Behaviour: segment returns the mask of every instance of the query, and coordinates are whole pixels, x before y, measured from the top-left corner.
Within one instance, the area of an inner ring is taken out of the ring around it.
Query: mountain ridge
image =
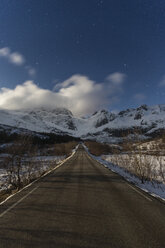
[[[125,136],[132,136],[138,131],[142,138],[147,138],[151,136],[155,133],[165,129],[165,104],[151,106],[143,105],[137,108],[132,108],[121,111],[119,113],[115,113],[102,109],[89,116],[84,118],[80,117],[75,117],[69,109],[63,108],[56,108],[52,109],[46,108],[41,108],[18,110],[10,110],[0,109],[0,122],[1,130],[3,125],[10,126],[17,129],[25,129],[36,132],[50,133],[61,134],[59,135],[67,134],[71,136],[78,137],[85,139],[94,139],[98,141],[105,142],[118,142]]]

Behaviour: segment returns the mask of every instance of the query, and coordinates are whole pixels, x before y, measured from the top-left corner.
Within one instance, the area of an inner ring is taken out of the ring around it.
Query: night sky
[[[103,107],[112,110],[119,110],[132,107],[136,107],[142,104],[152,105],[165,103],[165,0],[160,0],[0,0],[0,89],[0,107],[9,108],[19,108],[18,106],[30,107],[29,102],[35,106],[52,104],[54,96],[54,105],[69,107],[75,114],[86,114]],[[35,100],[34,90],[40,97],[36,104]],[[51,104],[48,100],[50,94]]]

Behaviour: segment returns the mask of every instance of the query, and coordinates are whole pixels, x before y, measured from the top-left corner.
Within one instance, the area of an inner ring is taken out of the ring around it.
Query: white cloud
[[[143,103],[143,102],[146,98],[145,94],[142,93],[138,93],[134,95],[133,98],[138,102]]]
[[[114,86],[110,87],[108,86],[114,83],[97,83],[89,79],[88,77],[80,75],[73,75],[73,76],[61,83],[57,84],[53,91],[40,88],[39,86],[32,81],[27,81],[21,85],[17,85],[15,89],[1,88],[0,93],[0,107],[7,109],[13,109],[30,108],[41,107],[41,106],[54,108],[59,107],[65,107],[71,110],[74,114],[79,115],[89,114],[97,109],[101,108],[107,104],[113,104],[116,100],[120,91],[120,87],[117,86],[115,90]],[[112,87],[113,89],[111,92]]]
[[[19,66],[23,66],[25,63],[24,69],[26,70],[30,77],[34,76],[36,74],[36,70],[31,66],[25,64],[26,61],[24,56],[21,53],[17,52],[11,52],[10,48],[8,47],[4,47],[0,49],[0,57],[9,60],[7,61],[15,65]]]
[[[5,57],[3,58],[9,59],[7,60],[13,64],[18,65],[23,65],[25,63],[25,59],[23,55],[17,52],[15,52],[11,53],[10,48],[6,47],[2,48],[0,50],[0,57]]]
[[[127,76],[125,76],[127,75],[119,72],[116,72],[111,74],[106,78],[107,82],[107,89],[110,93],[110,95],[115,95],[116,100],[115,101],[117,100],[118,102],[118,100],[116,96],[116,92],[118,96],[119,93],[122,93],[123,89],[123,84]]]
[[[118,72],[117,72],[110,74],[107,78],[108,81],[116,85],[120,85],[124,82],[126,78],[126,74]]]
[[[12,52],[9,56],[9,61],[14,64],[17,65],[23,65],[25,62],[25,57],[24,59],[23,55],[19,54],[21,53],[15,52],[13,54]]]
[[[70,78],[62,83],[57,85],[59,89],[58,94],[64,98],[68,99],[68,104],[69,104],[68,108],[72,110],[74,113],[79,114],[87,114],[93,112],[97,108],[100,106],[104,105],[105,101],[103,96],[104,92],[103,85],[101,84],[96,83],[88,78],[88,77],[80,75],[75,75]]]
[[[49,90],[47,90],[40,88],[35,84],[31,81],[27,81],[21,85],[17,85],[14,89],[5,88],[1,88],[0,95],[0,106],[1,108],[12,109],[10,110],[14,109],[33,108],[43,106],[47,107],[50,106],[50,107],[54,105],[55,107],[58,102],[58,106],[63,106],[63,101],[62,97],[60,97],[55,93]]]
[[[36,73],[36,71],[33,67],[29,66],[25,66],[25,68],[27,71],[29,75],[30,76],[34,76]]]
[[[8,57],[10,54],[10,49],[7,47],[3,47],[5,48],[1,48],[0,51],[0,57]]]

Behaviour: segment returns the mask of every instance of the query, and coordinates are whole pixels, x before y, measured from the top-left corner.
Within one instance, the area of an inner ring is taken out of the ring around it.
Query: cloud
[[[59,88],[58,92],[59,96],[61,96],[66,99],[68,99],[69,109],[70,109],[76,114],[87,114],[92,112],[96,110],[95,109],[104,105],[105,101],[103,97],[104,92],[103,85],[95,82],[89,79],[88,77],[80,75],[74,75],[62,83],[57,85],[58,89]]]
[[[120,85],[124,82],[126,78],[126,74],[118,72],[117,72],[110,74],[107,78],[107,80],[115,85]]]
[[[10,48],[6,47],[2,48],[0,50],[0,57],[4,57],[5,58],[10,62],[13,64],[17,65],[19,66],[24,64],[25,63],[25,59],[23,55],[17,52],[13,52],[13,54],[10,50]]]
[[[29,66],[25,66],[25,68],[27,71],[30,77],[31,76],[35,76],[36,72],[36,71],[33,67]]]
[[[123,89],[123,84],[127,76],[128,75],[118,72],[116,72],[111,74],[106,78],[107,86],[108,84],[107,90],[109,91],[110,95],[115,95],[116,100],[117,100],[116,96],[116,92],[118,96],[119,92],[122,93]]]
[[[25,62],[25,57],[24,59],[23,55],[19,54],[21,53],[15,52],[13,53],[11,53],[9,57],[9,61],[14,64],[17,65],[23,65]]]
[[[60,97],[55,93],[49,90],[43,89],[38,86],[31,81],[27,81],[21,85],[17,85],[14,89],[5,88],[1,88],[0,93],[0,107],[3,108],[12,110],[13,109],[17,109],[32,108],[44,106],[47,107],[56,106],[58,103],[58,107],[63,107],[64,104],[65,106],[65,100],[64,103],[62,97]]]
[[[142,93],[138,93],[133,96],[134,100],[136,100],[138,102],[142,103],[146,98],[145,94]]]
[[[3,47],[5,48],[1,48],[0,51],[0,57],[8,57],[10,54],[10,49],[7,47]]]
[[[4,47],[0,49],[0,57],[7,59],[8,61],[9,62],[15,65],[20,66],[24,66],[25,71],[26,70],[30,77],[34,76],[36,73],[36,71],[32,66],[26,65],[25,61],[26,62],[25,58],[21,53],[17,52],[11,52],[11,49],[8,47]]]
[[[43,89],[36,84],[32,81],[27,81],[21,85],[17,85],[14,89],[5,88],[1,88],[0,93],[0,107],[7,109],[22,109],[26,108],[47,107],[51,108],[62,107],[68,108],[70,110],[76,115],[83,115],[88,114],[109,104],[113,104],[118,97],[120,93],[121,87],[116,86],[116,90],[113,82],[109,82],[97,83],[86,76],[80,75],[74,75],[61,83],[57,84],[53,90]],[[113,85],[113,87],[109,86]]]

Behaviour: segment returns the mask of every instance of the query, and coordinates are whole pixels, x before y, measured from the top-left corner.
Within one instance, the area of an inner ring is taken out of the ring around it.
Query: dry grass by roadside
[[[62,143],[50,144],[44,145],[39,148],[40,155],[45,156],[69,156],[72,152],[72,151],[78,144],[78,142],[74,141],[70,141],[72,142]]]
[[[120,144],[121,149],[119,149],[119,146],[116,146],[89,141],[85,142],[85,145],[88,147],[89,151],[92,155],[99,156],[104,160],[113,164],[117,165],[122,168],[134,175],[138,177],[143,184],[146,181],[154,182],[155,181],[165,183],[165,168],[164,139],[154,139],[149,141],[138,141],[134,142],[129,140],[125,140],[122,144]]]
[[[78,142],[74,141],[71,142],[58,144],[55,144],[54,153],[55,151],[54,155],[57,156],[62,156],[64,155],[69,156],[72,152],[72,151],[78,144]]]
[[[78,143],[73,141],[72,142],[64,143],[49,145],[45,145],[41,147],[33,146],[32,142],[30,138],[22,135],[21,139],[15,141],[6,151],[6,156],[3,163],[3,167],[4,171],[6,170],[8,176],[2,184],[1,183],[2,187],[0,193],[0,202],[10,195],[16,192],[20,189],[27,185],[41,176],[47,171],[57,166],[57,163],[72,154],[73,149],[77,146]]]
[[[119,150],[119,146],[115,145],[117,146],[113,146],[108,144],[99,143],[94,141],[85,141],[84,143],[87,148],[88,148],[90,153],[96,156],[100,156],[104,154],[104,155],[109,154],[115,153],[119,153],[120,149]]]

